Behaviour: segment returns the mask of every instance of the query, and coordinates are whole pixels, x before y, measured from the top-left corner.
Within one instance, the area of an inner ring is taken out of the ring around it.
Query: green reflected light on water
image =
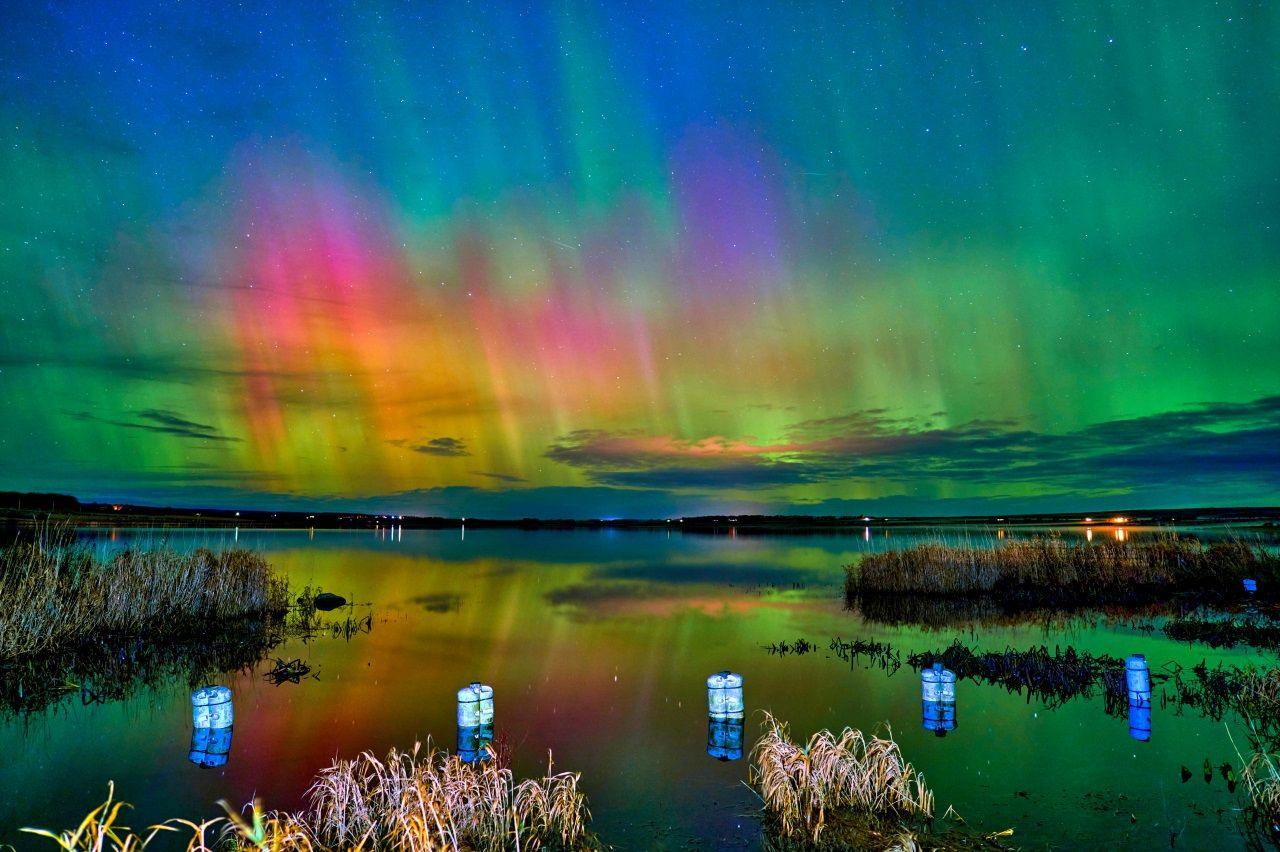
[[[1155,703],[1151,743],[1131,740],[1126,719],[1106,716],[1101,698],[1075,700],[1053,710],[996,686],[963,681],[958,686],[958,728],[943,739],[922,729],[919,677],[906,667],[893,674],[849,665],[825,650],[832,636],[886,640],[904,652],[943,648],[955,638],[989,649],[1049,644],[1118,656],[1143,652],[1154,664],[1261,660],[1249,650],[1210,652],[1123,627],[1078,622],[1051,632],[1036,624],[975,629],[869,625],[843,608],[841,566],[868,550],[907,544],[916,533],[788,537],[671,536],[650,532],[442,532],[269,532],[244,530],[118,533],[108,547],[139,538],[184,546],[237,543],[263,550],[299,587],[309,583],[373,606],[373,629],[352,639],[292,640],[273,655],[304,658],[320,678],[274,687],[256,671],[223,678],[234,688],[236,721],[230,759],[224,768],[197,767],[187,760],[190,733],[189,695],[183,684],[143,690],[124,703],[84,706],[72,699],[48,714],[0,723],[0,839],[24,847],[18,825],[71,826],[105,795],[108,779],[136,806],[131,825],[144,825],[172,816],[216,815],[219,797],[242,803],[258,794],[268,806],[294,808],[313,773],[335,756],[407,746],[428,737],[453,748],[456,688],[478,678],[495,686],[498,730],[514,744],[518,772],[539,772],[550,749],[558,767],[581,771],[599,833],[621,848],[752,848],[758,843],[757,802],[745,787],[746,761],[718,762],[706,754],[705,676],[726,667],[744,673],[748,713],[769,709],[802,735],[820,727],[891,728],[908,758],[923,772],[939,798],[983,831],[1011,828],[1024,847],[1167,848],[1171,832],[1180,832],[1177,848],[1242,848],[1235,810],[1241,802],[1217,775],[1206,785],[1199,770],[1204,760],[1237,762],[1223,724]],[[822,650],[800,657],[772,657],[763,646],[804,637]],[[759,725],[753,714],[746,723],[748,749]],[[1183,764],[1194,770],[1191,782],[1180,779]]]

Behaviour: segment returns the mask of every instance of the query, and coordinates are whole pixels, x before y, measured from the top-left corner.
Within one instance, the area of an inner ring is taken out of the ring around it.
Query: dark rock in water
[[[327,592],[323,592],[315,596],[314,603],[316,609],[322,611],[330,611],[347,604],[346,599],[339,595]]]

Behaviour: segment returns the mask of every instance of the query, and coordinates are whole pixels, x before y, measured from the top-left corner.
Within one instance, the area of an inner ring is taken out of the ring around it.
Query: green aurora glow
[[[194,505],[343,507],[463,515],[657,515],[706,511],[927,512],[1280,502],[1280,7],[1270,3],[1082,4],[301,4],[235,9],[217,3],[126,3],[6,7],[0,102],[0,489],[69,491],[83,497]]]

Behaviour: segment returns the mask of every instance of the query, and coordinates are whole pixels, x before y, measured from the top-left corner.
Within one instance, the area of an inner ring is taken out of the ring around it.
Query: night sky
[[[6,3],[0,19],[0,489],[64,491],[85,498],[190,505],[343,508],[460,515],[656,516],[705,512],[907,513],[1280,503],[1280,5],[1273,3],[432,3]]]

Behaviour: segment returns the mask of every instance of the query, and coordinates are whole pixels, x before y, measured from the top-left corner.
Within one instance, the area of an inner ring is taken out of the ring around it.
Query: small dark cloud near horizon
[[[395,440],[389,441],[390,444],[422,454],[443,457],[463,457],[471,454],[463,439],[445,436],[430,439],[421,443],[415,443],[404,440]]]

